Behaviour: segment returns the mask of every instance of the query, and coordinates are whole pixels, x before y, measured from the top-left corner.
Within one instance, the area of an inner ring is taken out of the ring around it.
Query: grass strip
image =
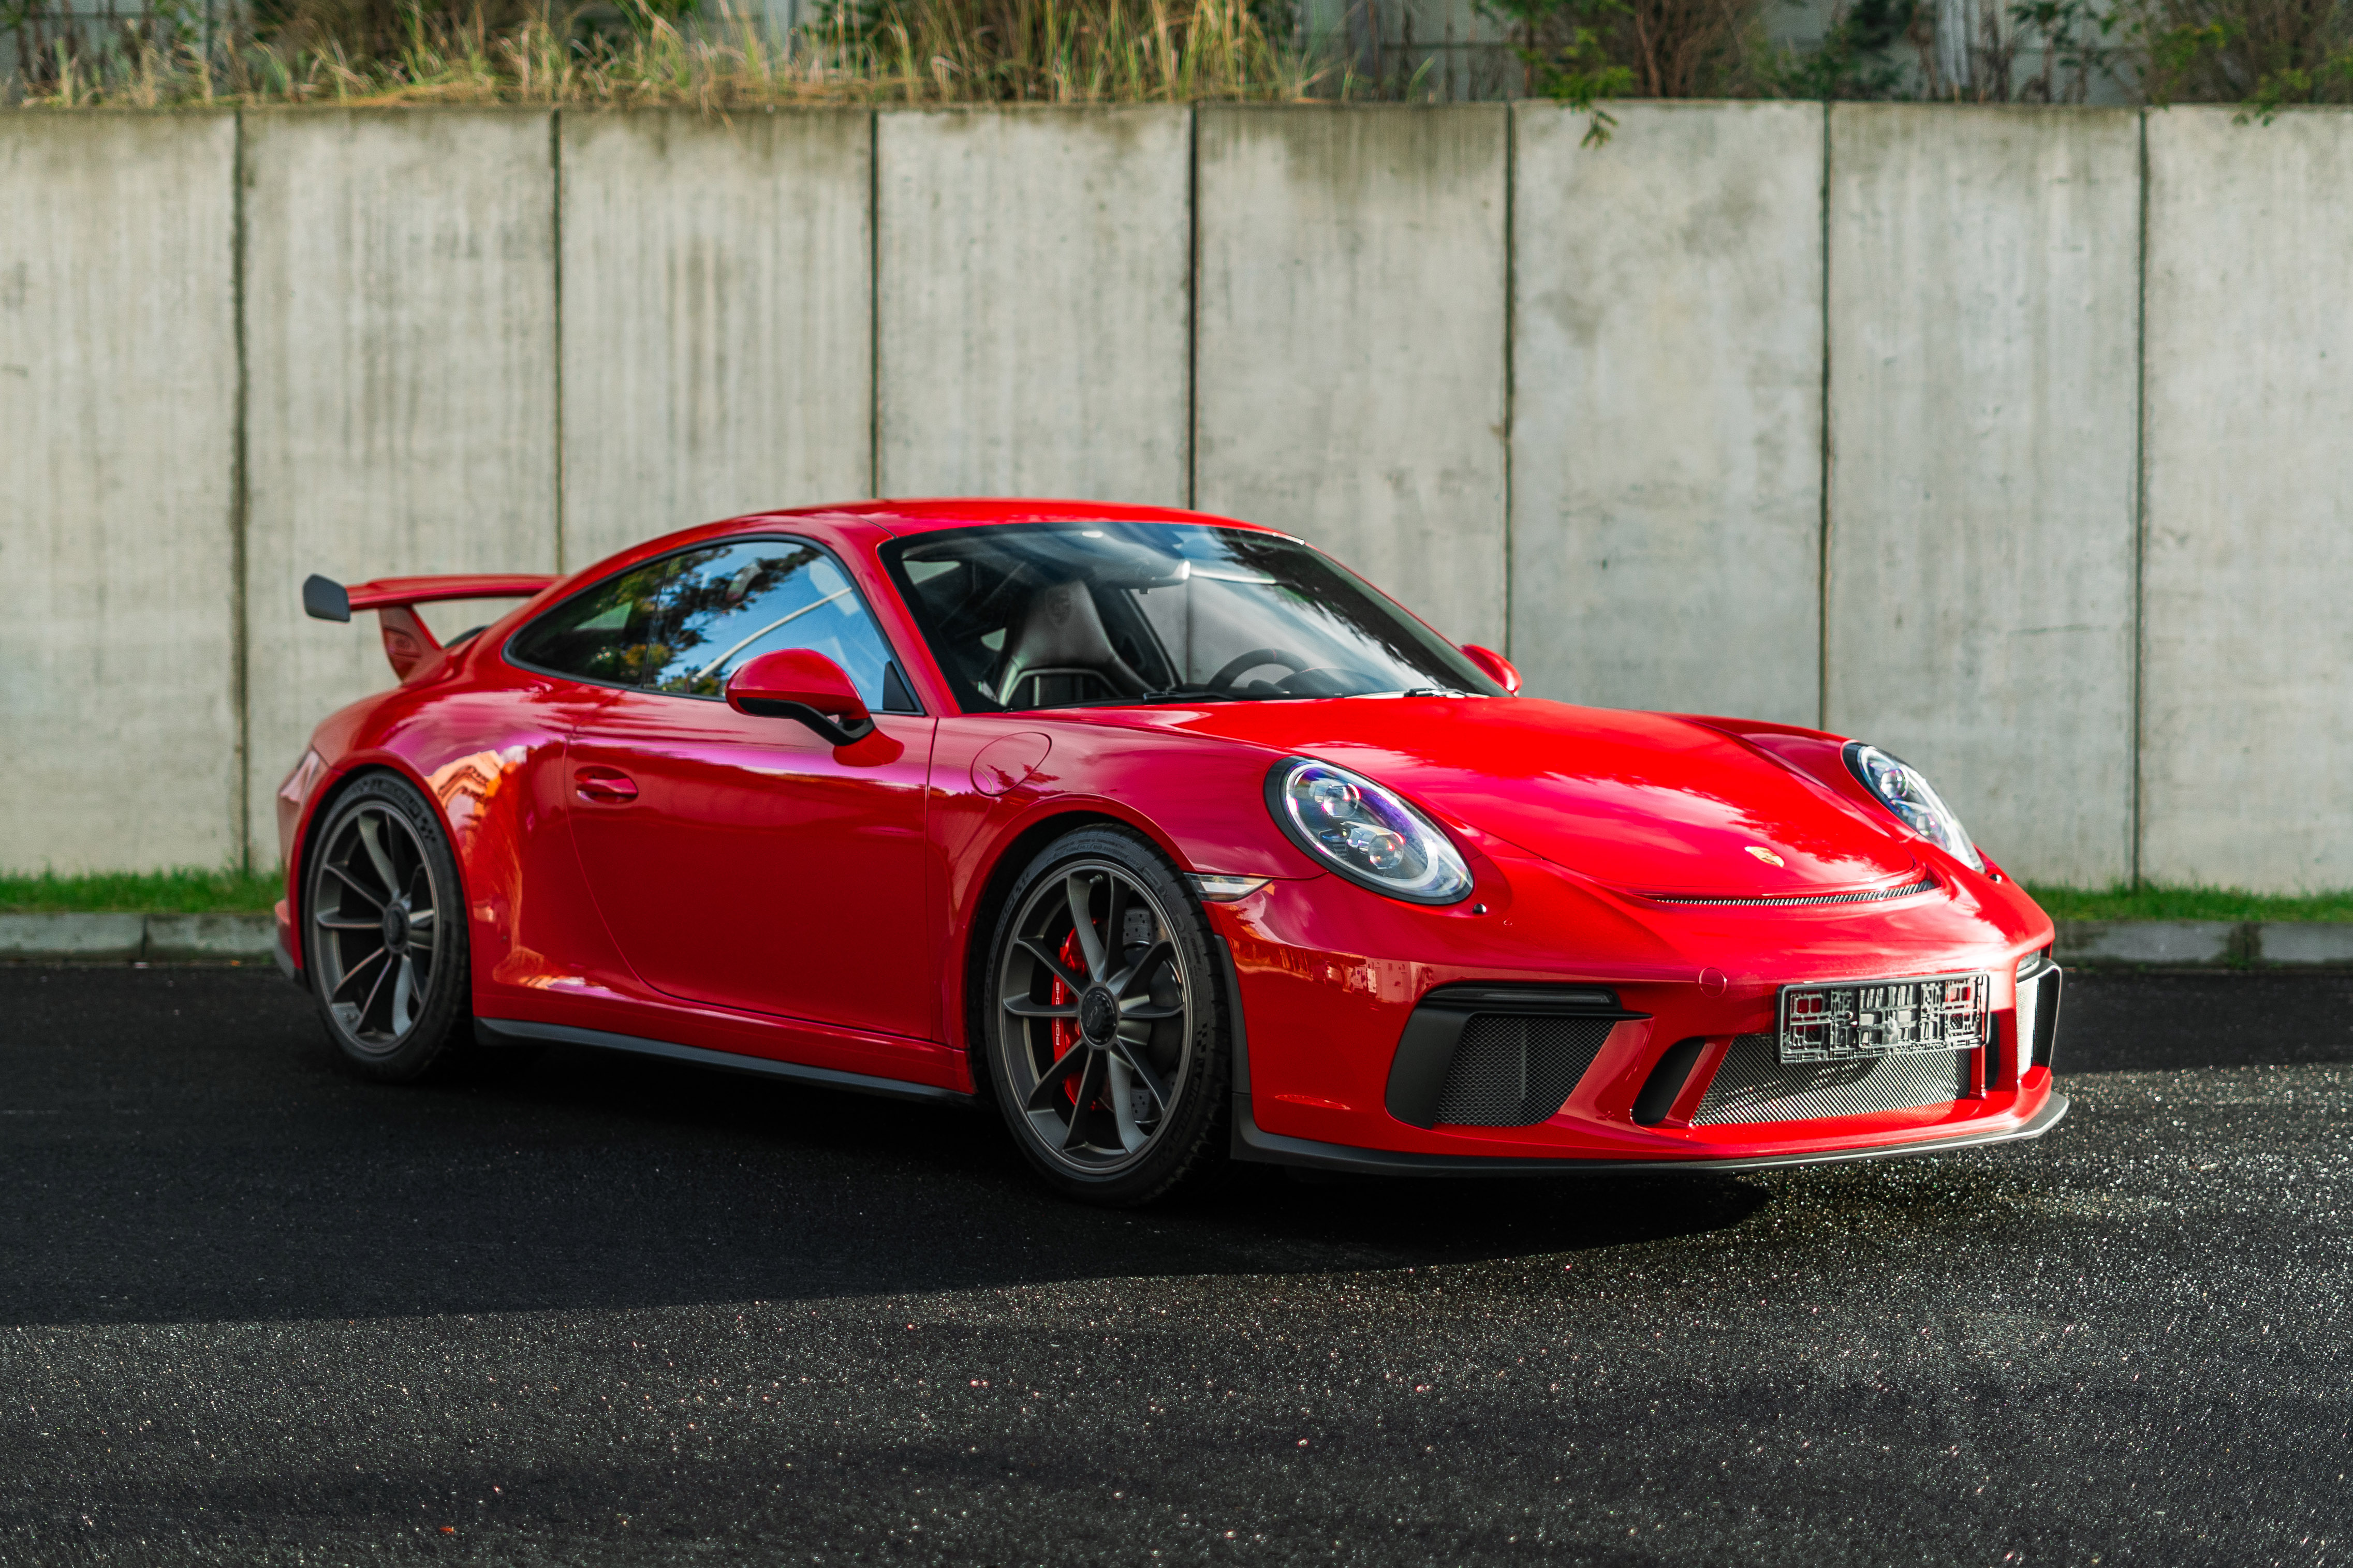
[[[2353,889],[2297,897],[2260,895],[2240,889],[2150,885],[2117,885],[2100,891],[2029,883],[2028,891],[2054,920],[2088,921],[2213,921],[2237,922],[2353,921]]]
[[[168,913],[268,912],[283,892],[282,874],[185,868],[159,872],[61,876],[51,873],[0,875],[0,912],[66,911]],[[2029,883],[2028,891],[2053,919],[2113,921],[2353,921],[2353,890],[2295,897],[2260,895],[2238,889],[2146,885],[2092,889]]]
[[[282,874],[185,868],[159,872],[61,876],[52,873],[0,875],[0,912],[41,912],[62,911],[161,913],[268,912],[283,892]]]

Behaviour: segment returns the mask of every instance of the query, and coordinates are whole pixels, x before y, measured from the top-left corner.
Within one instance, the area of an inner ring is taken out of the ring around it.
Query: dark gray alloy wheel
[[[365,1074],[389,1081],[407,1081],[424,1074],[464,1037],[469,1024],[467,934],[456,863],[437,814],[419,791],[398,776],[385,773],[362,777],[335,801],[317,832],[303,904],[308,977],[323,1022],[343,1058]]]
[[[1067,1194],[1110,1205],[1146,1202],[1222,1161],[1227,1071],[1222,1008],[1206,921],[1180,877],[1150,845],[1123,831],[1084,827],[1047,847],[1016,885],[997,934],[985,1025],[991,1086],[1021,1149],[1046,1178]]]

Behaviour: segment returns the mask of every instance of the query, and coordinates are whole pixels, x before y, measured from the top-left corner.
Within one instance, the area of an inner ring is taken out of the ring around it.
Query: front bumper
[[[1210,906],[1237,998],[1235,1156],[1314,1168],[1414,1173],[1496,1173],[1662,1168],[1723,1171],[1940,1152],[2041,1136],[2067,1109],[2050,1072],[2056,984],[2041,1014],[2012,980],[2020,959],[2050,942],[2050,922],[2023,900],[2009,910],[1943,891],[1863,908],[1663,910],[1601,898],[1539,864],[1513,866],[1508,906],[1435,910],[1402,905],[1330,879],[1275,884],[1242,901]],[[1873,1082],[1793,1097],[1758,1080],[1782,985],[1852,977],[1968,972],[1990,974],[1989,1046],[1936,1059],[1953,1066],[1879,1075]],[[1551,993],[1565,1005],[1517,1010],[1573,1015],[1576,1061],[1568,1079],[1540,1078],[1533,1032],[1510,1090],[1488,1097],[1486,1116],[1440,1108],[1427,1025],[1433,1008],[1514,1011],[1505,991]]]

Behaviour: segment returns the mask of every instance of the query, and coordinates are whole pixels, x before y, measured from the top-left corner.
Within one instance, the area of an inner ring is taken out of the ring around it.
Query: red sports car
[[[2065,1111],[2050,1070],[2060,986],[2050,919],[1980,851],[1918,772],[1871,746],[1788,725],[1596,709],[1525,698],[1502,656],[1451,643],[1325,555],[1281,532],[1198,513],[1086,502],[885,501],[750,516],[670,535],[567,577],[449,577],[304,585],[312,616],[375,609],[398,684],[326,720],[278,796],[289,896],[278,908],[281,964],[311,993],[334,1045],[364,1073],[406,1080],[476,1040],[602,1046],[900,1097],[992,1103],[1037,1171],[1067,1194],[1114,1205],[1145,1201],[1228,1158],[1413,1174],[1666,1166],[1720,1170],[1947,1150],[2041,1134]],[[522,596],[500,622],[438,643],[414,609],[432,600]]]

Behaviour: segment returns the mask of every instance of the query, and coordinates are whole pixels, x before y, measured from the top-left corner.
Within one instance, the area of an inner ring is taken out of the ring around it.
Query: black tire
[[[458,865],[437,812],[420,791],[396,773],[370,773],[353,783],[322,816],[309,860],[302,909],[305,975],[322,1023],[340,1057],[356,1071],[383,1082],[414,1082],[471,1040],[468,932]]]
[[[1207,922],[1187,883],[1148,840],[1124,830],[1092,826],[1068,833],[1038,854],[1007,897],[990,950],[976,1040],[994,1097],[1020,1151],[1048,1183],[1069,1197],[1112,1207],[1144,1204],[1209,1176],[1225,1164],[1229,1113],[1228,1006]],[[1083,938],[1074,910],[1083,900],[1089,916]]]

